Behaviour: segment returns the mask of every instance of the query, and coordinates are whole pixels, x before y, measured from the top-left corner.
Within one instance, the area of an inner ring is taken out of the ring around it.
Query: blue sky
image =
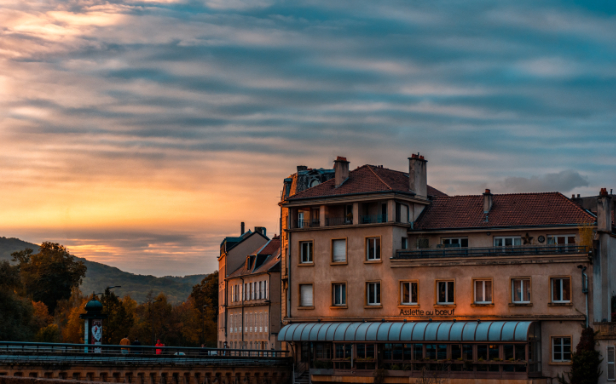
[[[616,5],[612,2],[504,2],[500,1],[424,2],[216,0],[196,1],[36,1],[0,0],[0,178],[5,186],[0,193],[0,235],[20,237],[33,242],[52,240],[66,244],[75,254],[140,273],[171,274],[205,273],[215,269],[219,242],[224,235],[236,233],[242,220],[250,226],[263,225],[276,234],[281,181],[299,165],[328,168],[337,154],[349,157],[352,169],[367,162],[405,171],[409,154],[419,152],[428,158],[429,183],[449,194],[480,194],[486,187],[497,193],[556,190],[565,193],[597,194],[600,187],[616,188]]]

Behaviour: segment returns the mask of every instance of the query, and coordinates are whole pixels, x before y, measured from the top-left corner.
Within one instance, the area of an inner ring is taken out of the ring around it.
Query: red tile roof
[[[365,165],[351,171],[350,170],[348,179],[339,187],[335,189],[335,179],[331,179],[316,186],[305,190],[289,197],[289,200],[335,196],[350,194],[355,194],[381,192],[395,192],[410,193],[409,186],[409,177],[407,173],[372,165]],[[435,197],[442,197],[448,195],[428,185],[428,195]]]
[[[489,213],[487,223],[483,208],[484,195],[440,197],[433,200],[431,205],[426,207],[414,225],[414,229],[421,230],[506,227],[560,225],[572,225],[584,223],[594,223],[596,218],[560,193],[556,192],[543,193],[494,194],[492,207]]]

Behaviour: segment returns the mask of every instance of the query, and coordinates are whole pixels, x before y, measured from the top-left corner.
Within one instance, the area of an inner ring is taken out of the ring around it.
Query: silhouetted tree
[[[72,288],[80,285],[87,269],[83,262],[78,260],[68,252],[64,246],[56,243],[44,242],[40,247],[39,253],[33,254],[31,249],[12,253],[13,260],[17,261],[20,271],[24,294],[31,297],[33,301],[39,301],[44,303],[53,314],[59,300],[68,299],[71,295]]]
[[[558,377],[560,384],[597,384],[602,372],[600,366],[602,360],[599,352],[595,350],[595,333],[592,327],[588,327],[583,329],[580,340],[576,348],[576,352],[572,354],[572,360],[571,371]]]
[[[32,303],[28,300],[17,296],[14,291],[21,287],[19,271],[17,267],[11,266],[8,262],[4,261],[0,263],[0,340],[13,341],[31,340],[37,327],[32,323],[33,310]]]

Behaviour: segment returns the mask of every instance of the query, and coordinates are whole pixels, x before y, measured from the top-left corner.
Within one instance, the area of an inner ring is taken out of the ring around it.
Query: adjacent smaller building
[[[267,238],[265,227],[256,227],[254,232],[244,232],[244,223],[239,237],[228,237],[223,240],[219,259],[219,301],[220,311],[218,339],[220,348],[245,349],[280,349],[280,344],[276,339],[281,326],[280,313],[280,237]]]

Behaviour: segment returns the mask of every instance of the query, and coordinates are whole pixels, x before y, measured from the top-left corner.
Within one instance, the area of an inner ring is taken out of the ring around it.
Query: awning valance
[[[473,321],[460,321],[456,322],[343,322],[296,323],[284,326],[278,335],[278,341],[339,341],[362,342],[366,341],[377,342],[411,342],[428,341],[451,342],[474,342],[478,341],[501,342],[523,342],[528,340],[529,332],[533,323],[529,321],[485,321],[481,322]]]

